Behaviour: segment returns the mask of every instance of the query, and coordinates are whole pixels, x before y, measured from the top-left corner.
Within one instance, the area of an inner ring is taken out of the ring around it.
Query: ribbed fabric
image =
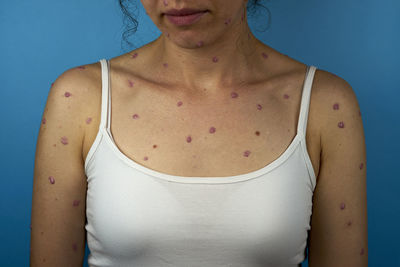
[[[312,211],[312,198],[316,183],[316,177],[306,147],[306,130],[311,90],[316,67],[312,66],[308,67],[303,89],[296,136],[285,151],[275,160],[261,169],[240,175],[225,177],[185,177],[166,174],[148,168],[134,161],[121,152],[114,143],[110,129],[111,96],[110,91],[109,61],[102,58],[102,100],[101,119],[98,133],[85,161],[85,169],[88,184],[86,208],[87,222],[86,226],[88,246],[90,250],[88,261],[90,267],[126,267],[217,267],[221,266],[238,267],[281,267],[298,266],[305,258],[305,252]]]

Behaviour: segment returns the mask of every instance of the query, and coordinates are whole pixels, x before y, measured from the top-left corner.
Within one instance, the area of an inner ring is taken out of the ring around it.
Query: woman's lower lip
[[[188,15],[180,16],[174,16],[166,14],[165,15],[171,23],[172,23],[179,26],[185,25],[189,25],[194,23],[200,19],[207,11],[203,11],[205,12],[201,12]]]

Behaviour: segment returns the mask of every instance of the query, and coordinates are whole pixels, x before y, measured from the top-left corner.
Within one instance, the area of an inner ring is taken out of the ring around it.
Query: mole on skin
[[[345,207],[345,204],[343,203],[341,203],[340,208],[342,211]]]
[[[44,118],[43,117],[42,124],[46,124],[46,119]]]
[[[284,98],[287,99],[289,98],[289,95],[285,94],[284,93]]]
[[[89,116],[86,120],[86,124],[90,124],[92,120],[91,116],[90,118]]]
[[[68,140],[67,137],[63,136],[64,137],[61,137],[60,141],[63,145],[67,145],[68,144]]]
[[[153,148],[157,148],[157,145],[155,144],[154,143]]]
[[[50,183],[53,184],[55,183],[55,180],[53,176],[49,176],[48,178]]]
[[[79,205],[80,201],[78,200],[74,200],[73,202],[73,206],[75,206],[75,207]]]
[[[186,139],[186,140],[189,144],[192,140],[191,136],[188,136]]]
[[[350,221],[348,221],[347,225],[350,226],[351,226],[352,222]]]
[[[359,167],[360,171],[363,167],[363,163],[361,163]]]
[[[138,56],[138,53],[135,53],[130,57],[135,58]]]
[[[181,101],[177,102],[177,106],[180,107],[183,103],[184,102]]]
[[[69,92],[65,92],[64,96],[66,97],[70,97],[71,95],[71,93]]]
[[[231,21],[230,17],[229,19],[226,19],[224,23],[226,25],[228,25]]]
[[[203,46],[204,42],[203,41],[199,41],[197,44],[198,48],[199,47]]]
[[[214,63],[218,62],[218,57],[214,56],[212,60]]]
[[[261,132],[257,131],[254,133],[258,136],[261,134],[259,133]]]
[[[338,123],[338,127],[340,128],[344,128],[344,121],[343,123],[342,121]]]
[[[248,150],[247,150],[243,152],[243,156],[248,157],[249,156],[251,152]]]
[[[131,117],[134,119],[138,119],[139,117],[139,115],[137,114],[135,114]]]
[[[262,106],[259,104],[257,104],[257,109],[260,110],[262,109]]]
[[[144,160],[147,161],[148,159],[147,155],[146,157],[145,155]]]
[[[215,127],[212,127],[209,129],[209,133],[215,133],[216,129]]]
[[[165,67],[168,67],[168,63],[163,63],[164,68]]]
[[[76,253],[77,249],[77,245],[75,242],[72,246],[73,249]]]
[[[360,254],[360,255],[364,255],[364,249],[362,247]]]

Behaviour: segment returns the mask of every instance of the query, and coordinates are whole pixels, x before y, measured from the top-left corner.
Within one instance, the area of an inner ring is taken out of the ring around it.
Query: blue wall
[[[349,82],[357,95],[363,118],[367,147],[367,178],[369,241],[369,266],[400,266],[400,229],[400,174],[395,168],[398,163],[400,128],[400,74],[400,0],[355,0],[351,1],[341,0],[272,0],[265,3],[272,13],[272,23],[268,30],[262,31],[267,22],[267,13],[262,14],[254,21],[250,17],[250,24],[256,37],[279,51],[307,64],[313,65],[336,74]],[[51,83],[68,68],[97,61],[101,58],[110,58],[126,52],[121,50],[122,18],[116,0],[57,1],[43,0],[29,1],[0,1],[0,116],[1,120],[0,143],[1,185],[0,204],[0,257],[2,266],[29,266],[30,220],[35,147],[42,115]],[[139,28],[134,38],[137,48],[160,35],[142,8],[139,13]]]

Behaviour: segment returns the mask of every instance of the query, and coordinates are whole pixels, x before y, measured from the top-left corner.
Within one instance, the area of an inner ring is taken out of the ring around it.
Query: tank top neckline
[[[268,164],[256,170],[241,174],[230,176],[182,176],[169,174],[149,168],[131,159],[120,150],[115,143],[110,129],[111,107],[110,80],[109,60],[102,59],[100,61],[102,68],[102,100],[101,119],[98,132],[99,142],[104,139],[115,155],[128,166],[134,169],[151,176],[157,178],[171,182],[186,183],[214,183],[218,184],[239,182],[259,177],[269,172],[278,167],[289,158],[303,140],[305,146],[305,133],[307,121],[309,101],[312,82],[316,68],[313,66],[307,66],[306,76],[303,84],[301,102],[296,134],[286,149],[278,157]],[[85,161],[85,170],[91,155],[90,150]]]

